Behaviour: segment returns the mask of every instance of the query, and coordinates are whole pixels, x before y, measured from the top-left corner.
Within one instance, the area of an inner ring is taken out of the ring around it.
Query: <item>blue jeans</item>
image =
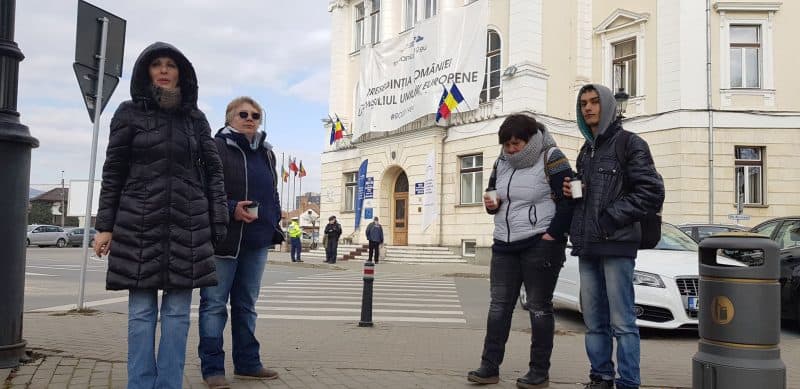
[[[262,276],[267,262],[268,247],[254,249],[241,248],[238,258],[216,258],[216,272],[219,285],[202,288],[200,292],[199,323],[199,332],[200,338],[198,351],[201,362],[201,371],[204,378],[212,376],[225,375],[225,353],[223,349],[223,333],[228,317],[227,303],[230,296],[231,315],[232,353],[235,373],[255,373],[263,367],[260,360],[259,351],[260,345],[254,335],[257,317],[255,305],[260,293]]]
[[[301,254],[302,248],[301,241],[300,237],[294,238],[290,238],[291,248],[291,258],[293,262],[300,261],[301,259]]]
[[[128,389],[182,388],[187,338],[190,321],[190,307],[192,296],[192,289],[183,289],[165,290],[162,295],[161,310],[161,332],[157,358],[155,354],[156,323],[159,311],[157,289],[130,289],[129,293],[128,310]]]
[[[640,340],[634,308],[635,302],[633,282],[634,258],[620,257],[580,257],[579,263],[581,307],[587,331],[585,338],[585,347],[591,367],[590,376],[596,379],[613,380],[615,376],[614,365],[612,360],[613,336],[617,342],[617,360],[619,377],[616,382],[619,386],[637,388],[640,384]]]

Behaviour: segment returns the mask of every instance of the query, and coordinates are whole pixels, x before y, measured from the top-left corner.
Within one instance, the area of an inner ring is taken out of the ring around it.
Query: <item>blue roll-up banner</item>
[[[364,195],[365,189],[368,160],[365,159],[361,164],[358,172],[357,189],[357,197],[355,207],[355,224],[354,229],[359,229],[362,214],[362,210],[364,199]]]

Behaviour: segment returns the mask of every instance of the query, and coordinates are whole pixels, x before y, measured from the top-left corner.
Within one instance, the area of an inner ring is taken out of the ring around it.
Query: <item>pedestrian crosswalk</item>
[[[315,320],[336,321],[360,321],[363,285],[362,275],[356,273],[342,274],[338,272],[303,276],[262,287],[261,295],[255,306],[260,319]],[[375,277],[373,289],[372,321],[379,322],[454,323],[466,323],[454,281],[450,279],[433,279],[415,275],[380,275]]]

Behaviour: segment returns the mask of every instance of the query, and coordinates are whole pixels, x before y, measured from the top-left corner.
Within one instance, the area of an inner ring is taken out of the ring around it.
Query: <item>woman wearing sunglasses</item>
[[[198,350],[201,361],[201,371],[206,384],[211,388],[229,388],[225,375],[225,355],[223,349],[223,333],[228,317],[226,305],[230,297],[232,342],[234,374],[240,379],[276,379],[279,373],[263,366],[260,359],[259,344],[254,335],[257,316],[255,308],[267,259],[268,248],[283,240],[283,234],[278,224],[281,218],[280,204],[277,188],[278,180],[275,155],[270,144],[265,142],[266,134],[258,130],[262,122],[263,108],[251,97],[239,97],[229,103],[226,110],[226,126],[218,131],[214,140],[222,160],[230,221],[227,238],[216,246],[216,268],[219,281],[218,285],[201,289],[201,296],[199,312],[199,328],[200,340]]]
[[[198,88],[193,66],[181,52],[169,44],[158,42],[146,48],[139,56],[134,66],[130,84],[131,100],[121,103],[112,118],[96,224],[95,251],[98,256],[108,254],[107,290],[128,290],[128,388],[182,388],[192,289],[216,284],[212,239],[220,240],[224,237],[228,220],[221,163],[205,117],[196,105]],[[159,313],[158,290],[163,290],[160,308],[161,334],[157,357],[155,351],[156,327]]]

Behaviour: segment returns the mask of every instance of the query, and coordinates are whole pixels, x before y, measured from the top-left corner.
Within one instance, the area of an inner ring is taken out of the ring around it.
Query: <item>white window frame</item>
[[[354,52],[360,51],[365,45],[365,27],[366,17],[365,2],[360,2],[362,3],[355,4],[353,8],[353,18],[354,22],[353,27],[353,40]]]
[[[462,242],[462,254],[461,252],[462,257],[476,257],[477,253],[477,243],[475,239],[463,239]]]
[[[405,0],[402,7],[403,29],[405,31],[413,28],[419,22],[434,17],[438,14],[438,10],[439,4],[438,0]]]
[[[744,198],[742,204],[744,206],[761,206],[766,204],[765,171],[765,159],[766,147],[762,146],[751,146],[739,145],[734,147],[734,204],[738,204],[739,188],[739,180],[738,169],[743,168],[744,186]],[[750,198],[750,180],[748,179],[750,170],[755,168],[759,169],[760,173],[759,188],[759,193],[760,201],[756,202]],[[736,151],[741,148],[755,148],[760,150],[760,160],[742,159],[736,159]]]
[[[484,162],[483,153],[459,156],[458,160],[459,176],[459,189],[460,205],[469,205],[480,204],[483,202],[481,193],[483,192],[483,166]],[[471,177],[471,186],[470,195],[476,198],[465,199],[463,183],[465,174]],[[463,168],[463,161],[469,158],[473,158],[473,163],[471,167]],[[475,160],[479,156],[481,160],[479,166]]]
[[[612,90],[616,93],[619,88],[619,82],[626,86],[625,91],[632,97],[640,96],[638,93],[640,80],[637,72],[640,59],[635,51],[632,55],[632,58],[628,58],[622,62],[621,68],[624,69],[624,74],[616,74],[617,64],[615,62],[619,61],[616,55],[616,47],[619,45],[626,44],[632,42],[635,50],[637,41],[634,37],[633,39],[623,40],[612,43],[612,81],[611,85],[613,86]],[[630,88],[632,77],[634,79],[635,89]],[[630,62],[632,59],[636,64],[635,68],[630,66]],[[634,76],[630,77],[633,69]]]
[[[719,53],[719,60],[720,106],[729,107],[733,105],[733,96],[762,96],[762,107],[775,108],[774,59],[774,41],[773,32],[775,12],[780,8],[781,3],[777,2],[765,3],[716,2],[714,6],[720,16]],[[760,88],[731,88],[730,77],[730,25],[751,25],[760,27],[761,51],[760,55],[761,75]],[[761,14],[762,17],[753,18],[754,14]],[[739,17],[740,13],[746,13],[744,17]],[[759,108],[757,107],[741,107],[745,108]]]
[[[628,102],[626,112],[629,116],[645,114],[647,69],[646,65],[647,61],[646,28],[650,15],[645,13],[636,13],[618,8],[602,22],[599,26],[594,29],[594,34],[599,35],[601,43],[602,77],[604,85],[614,85],[614,45],[630,40],[635,39],[636,51],[636,72],[637,82],[635,95],[627,91],[631,96]],[[621,25],[614,25],[620,17],[631,21]]]
[[[371,40],[370,41],[373,46],[381,41],[381,24],[380,20],[381,12],[381,0],[368,0],[371,2],[370,17],[369,15],[371,28],[370,29]],[[378,7],[375,7],[377,2]]]
[[[503,46],[502,37],[498,31],[491,28],[487,30],[486,38],[487,42],[487,48],[485,60],[485,76],[483,85],[479,97],[479,103],[485,103],[490,102],[500,98],[501,93],[502,75],[502,48]],[[495,50],[490,50],[490,38],[491,34],[497,35],[499,43],[499,47]],[[491,60],[495,57],[499,57],[499,63],[497,68],[491,68]],[[499,73],[497,84],[491,84],[491,73]],[[491,90],[497,90],[497,96],[491,97]]]
[[[343,207],[343,211],[354,211],[357,198],[357,180],[358,172],[347,172],[343,174],[344,188]],[[348,198],[348,193],[350,195]]]
[[[754,44],[758,46],[744,46],[747,44],[740,44],[743,45],[734,47],[734,43],[729,42],[729,64],[733,62],[730,53],[732,49],[737,48],[741,50],[740,56],[741,58],[741,80],[742,85],[738,86],[733,86],[730,78],[734,75],[729,72],[729,81],[731,89],[761,89],[763,74],[763,50],[762,46],[763,36],[762,28],[760,24],[738,24],[730,24],[729,29],[736,27],[755,28],[757,32],[757,40]],[[745,54],[746,48],[756,48],[758,53],[757,58],[757,85],[747,85],[748,75],[748,68]]]

